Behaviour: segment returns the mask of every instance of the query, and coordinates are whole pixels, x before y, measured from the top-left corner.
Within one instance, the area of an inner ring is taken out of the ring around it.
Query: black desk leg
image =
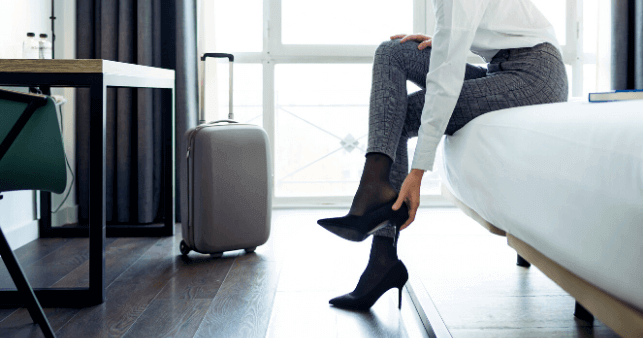
[[[48,237],[51,232],[52,228],[52,215],[51,210],[52,196],[51,192],[44,191],[40,191],[40,211],[39,228],[40,238]]]
[[[106,225],[106,195],[105,191],[106,179],[106,88],[103,77],[99,76],[90,87],[90,132],[89,187],[89,286],[92,301],[98,304],[103,303],[105,299],[105,247]]]
[[[176,165],[175,156],[175,136],[176,132],[175,123],[175,88],[169,89],[171,94],[170,99],[165,99],[164,105],[170,105],[171,109],[168,114],[164,114],[162,119],[163,141],[163,176],[164,180],[163,184],[164,194],[164,206],[165,214],[164,235],[169,236],[174,235],[175,221],[176,216],[175,207],[175,185],[176,178],[175,169]]]
[[[52,225],[52,217],[51,208],[52,196],[51,192],[40,191],[40,214],[39,227],[40,237],[47,237],[51,233]],[[39,90],[45,95],[51,96],[51,86],[42,85]]]
[[[7,241],[1,229],[0,230],[0,254],[13,280],[16,287],[34,322],[38,324],[46,337],[48,338],[55,337],[55,335],[27,279]]]

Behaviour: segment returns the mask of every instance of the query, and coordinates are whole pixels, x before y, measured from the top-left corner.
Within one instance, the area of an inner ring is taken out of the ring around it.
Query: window
[[[367,142],[368,108],[373,54],[379,43],[398,33],[425,32],[432,34],[434,23],[431,0],[328,0],[321,2],[293,0],[201,0],[199,33],[200,51],[230,52],[235,54],[234,77],[234,107],[236,120],[263,125],[271,138],[275,170],[275,204],[337,204],[350,203],[359,183]],[[593,27],[600,22],[605,5],[599,0],[559,0],[532,0],[554,26],[563,49],[573,96],[580,96],[588,90],[597,90],[601,79],[605,78],[605,69],[596,66],[605,62],[596,41],[605,42],[605,28],[592,30],[592,34],[582,34],[583,20]],[[228,74],[226,61],[208,64],[206,84],[206,120],[226,119],[228,99]],[[422,185],[423,201],[439,201],[439,174],[427,173]],[[409,142],[409,159],[413,155],[415,139]],[[469,62],[480,63],[480,59],[473,55]],[[435,166],[440,166],[438,155]]]
[[[565,1],[553,0],[531,0],[550,21],[556,30],[558,39],[563,49],[563,55],[565,62],[568,66],[568,75],[570,79],[570,97],[579,97],[586,98],[588,93],[591,92],[610,89],[609,59],[611,38],[611,3],[603,0],[569,0]]]

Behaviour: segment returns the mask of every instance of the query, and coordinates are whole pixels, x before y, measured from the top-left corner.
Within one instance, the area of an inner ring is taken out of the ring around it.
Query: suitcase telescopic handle
[[[228,58],[229,60],[229,62],[234,62],[234,55],[226,53],[206,53],[202,55],[201,60],[204,61],[205,61],[207,57],[220,58]]]
[[[217,58],[228,58],[230,63],[229,68],[229,109],[228,120],[234,120],[233,105],[233,69],[234,55],[226,53],[204,53],[201,57],[201,61],[205,61],[208,57]],[[204,94],[205,82],[205,71],[202,78],[201,93],[201,114],[199,123],[201,124],[205,123],[205,117],[204,104],[205,98]],[[204,71],[205,69],[205,64],[204,66]]]

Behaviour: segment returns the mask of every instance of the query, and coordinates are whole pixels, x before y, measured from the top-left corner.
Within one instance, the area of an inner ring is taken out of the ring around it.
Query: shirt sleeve
[[[438,144],[445,131],[458,99],[463,84],[467,57],[472,44],[477,28],[481,21],[489,0],[433,0],[436,23],[435,33],[433,39],[429,70],[426,80],[426,93],[416,147],[411,169],[432,170]]]

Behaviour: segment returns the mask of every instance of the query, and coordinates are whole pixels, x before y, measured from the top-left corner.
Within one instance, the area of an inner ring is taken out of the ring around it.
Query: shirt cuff
[[[426,171],[433,171],[433,167],[435,159],[437,148],[441,138],[441,136],[436,139],[432,137],[422,137],[426,135],[419,134],[418,137],[417,143],[412,163],[411,169],[418,169]]]

